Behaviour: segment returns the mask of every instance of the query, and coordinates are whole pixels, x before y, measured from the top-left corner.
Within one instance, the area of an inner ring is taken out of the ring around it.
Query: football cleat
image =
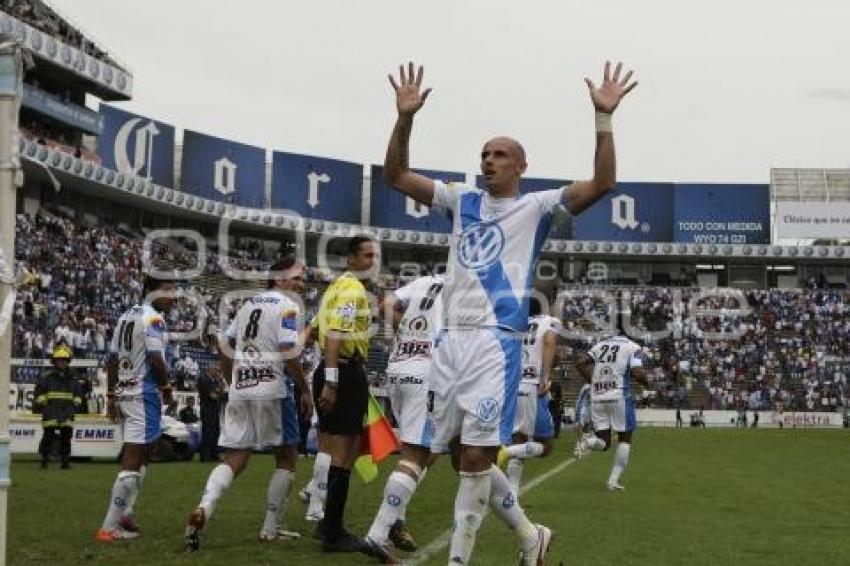
[[[412,535],[403,521],[397,520],[392,526],[389,532],[389,538],[393,545],[400,550],[407,552],[415,552],[418,547]]]
[[[368,537],[366,537],[363,541],[361,552],[366,555],[380,560],[382,564],[399,565],[403,563],[394,555],[389,545],[381,544]]]
[[[185,530],[184,539],[185,544],[184,547],[186,552],[197,552],[200,548],[200,533],[204,526],[206,521],[204,509],[198,507],[189,515],[188,523]]]
[[[610,491],[625,491],[625,487],[618,483],[608,483],[606,488]]]
[[[320,509],[318,510],[308,510],[305,516],[305,521],[310,522],[316,523],[321,521],[324,517],[324,511]]]
[[[282,539],[293,540],[300,538],[302,536],[299,532],[288,530],[283,527],[279,527],[276,532],[277,536]]]
[[[537,535],[537,539],[534,545],[528,549],[521,551],[519,564],[526,566],[542,566],[545,560],[545,556],[548,551],[552,536],[551,530],[545,526],[536,523]]]
[[[136,532],[127,531],[120,527],[111,530],[102,528],[97,531],[96,536],[96,540],[99,542],[110,543],[116,540],[133,540],[139,538],[140,534]]]

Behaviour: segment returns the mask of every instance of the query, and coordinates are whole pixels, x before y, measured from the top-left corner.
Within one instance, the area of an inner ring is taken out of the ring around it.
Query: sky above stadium
[[[411,143],[411,165],[476,173],[481,143],[501,133],[519,139],[527,148],[530,176],[583,179],[591,174],[593,151],[593,114],[583,76],[599,82],[605,59],[623,60],[641,84],[622,104],[615,117],[619,178],[625,181],[769,182],[770,167],[850,167],[850,74],[843,64],[850,49],[846,31],[850,5],[839,0],[771,3],[722,0],[701,3],[666,0],[590,2],[575,0],[468,0],[417,2],[402,0],[316,0],[297,2],[198,0],[54,0],[50,3],[133,69],[135,81],[134,99],[121,107],[186,128],[269,148],[380,164],[395,116],[394,99],[386,75],[407,59],[426,65],[425,85],[435,88],[417,119]]]

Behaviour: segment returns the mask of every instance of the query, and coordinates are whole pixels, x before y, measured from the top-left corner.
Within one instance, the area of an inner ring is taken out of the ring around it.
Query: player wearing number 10
[[[220,346],[223,372],[230,385],[229,395],[219,445],[226,449],[225,461],[211,471],[200,504],[190,515],[185,534],[185,550],[192,552],[200,549],[200,533],[213,513],[218,502],[230,486],[234,478],[244,470],[253,451],[280,447],[283,443],[283,399],[287,394],[284,367],[302,391],[301,408],[304,414],[312,414],[312,404],[299,360],[298,327],[303,318],[300,308],[291,295],[287,297],[288,279],[302,276],[303,268],[287,257],[271,268],[267,291],[247,299],[238,310]],[[292,482],[292,475],[285,473],[284,481]],[[279,491],[285,494],[288,486],[284,486]],[[274,532],[277,524],[269,528]]]

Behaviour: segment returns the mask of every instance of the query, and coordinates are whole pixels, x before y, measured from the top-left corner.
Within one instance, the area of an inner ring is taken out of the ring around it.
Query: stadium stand
[[[25,71],[26,95],[21,116],[21,143],[25,182],[20,192],[16,230],[17,297],[14,309],[13,355],[23,359],[44,357],[60,339],[71,345],[80,357],[102,358],[116,316],[140,295],[144,238],[154,230],[192,230],[207,249],[204,263],[197,242],[181,236],[155,242],[151,249],[158,269],[182,270],[203,262],[199,274],[180,285],[201,298],[200,309],[182,298],[168,320],[172,332],[200,331],[198,338],[177,344],[168,355],[174,365],[186,354],[202,370],[215,356],[214,336],[234,310],[234,302],[220,306],[221,297],[232,290],[261,288],[263,282],[230,277],[222,267],[222,252],[232,268],[256,275],[297,245],[302,246],[308,261],[307,316],[311,316],[342,255],[333,241],[364,231],[379,239],[384,249],[379,289],[394,289],[416,275],[441,271],[450,238],[422,212],[401,200],[394,204],[358,163],[343,188],[360,199],[352,204],[341,197],[317,203],[320,179],[313,167],[326,158],[296,155],[312,188],[286,200],[288,212],[270,208],[280,173],[273,163],[261,162],[262,174],[247,187],[236,184],[234,172],[240,153],[230,145],[210,166],[216,170],[205,192],[187,182],[187,169],[199,161],[178,144],[166,158],[168,183],[159,180],[149,163],[167,125],[130,114],[107,137],[102,123],[107,113],[85,109],[87,94],[109,101],[130,99],[133,74],[82,31],[40,1],[4,0],[0,5],[0,28],[18,34],[35,63]],[[635,337],[643,343],[651,368],[652,386],[639,402],[646,407],[787,407],[796,410],[837,410],[848,407],[849,335],[847,248],[840,245],[779,246],[766,241],[718,240],[615,241],[571,239],[562,233],[544,243],[543,260],[552,276],[537,278],[548,294],[560,291],[559,313],[569,334],[613,322],[606,306],[624,296],[628,300]],[[775,200],[850,200],[847,170],[772,170],[771,197]],[[588,341],[574,338],[564,343],[558,371],[569,403],[579,384],[571,363]],[[626,182],[624,206],[590,222],[653,229],[635,217],[635,194]],[[381,329],[369,354],[369,374],[379,382],[386,365],[389,338]],[[372,199],[398,217],[384,226],[367,212]],[[219,250],[219,226],[224,218],[230,223],[227,252]],[[260,194],[261,208],[239,201],[242,190]],[[737,330],[741,334],[732,340],[712,340],[710,332]],[[67,118],[88,112],[101,118],[100,126]],[[70,111],[57,116],[37,101],[46,99]],[[317,257],[327,243],[331,265],[319,265]],[[45,170],[54,175],[61,192],[51,190]],[[123,149],[116,143],[117,130],[126,130]],[[349,190],[352,184],[372,187],[370,193]],[[731,296],[707,292],[715,288],[732,289]],[[121,148],[130,165],[112,157]],[[716,312],[693,318],[699,308]],[[129,137],[141,144],[130,152]],[[16,375],[29,376],[24,365]]]

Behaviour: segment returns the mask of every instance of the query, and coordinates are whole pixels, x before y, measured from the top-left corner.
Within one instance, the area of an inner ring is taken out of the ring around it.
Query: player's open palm
[[[612,76],[611,71],[611,63],[606,60],[604,71],[603,83],[598,87],[588,78],[584,78],[589,89],[592,102],[597,111],[610,114],[614,112],[622,99],[638,85],[637,81],[629,82],[634,72],[628,71],[621,79],[622,63],[618,62]]]
[[[432,89],[429,88],[421,90],[424,67],[420,66],[416,69],[413,62],[409,62],[406,70],[404,65],[399,65],[399,81],[392,75],[388,75],[389,80],[396,94],[396,98],[397,110],[400,115],[413,115],[422,107]]]

